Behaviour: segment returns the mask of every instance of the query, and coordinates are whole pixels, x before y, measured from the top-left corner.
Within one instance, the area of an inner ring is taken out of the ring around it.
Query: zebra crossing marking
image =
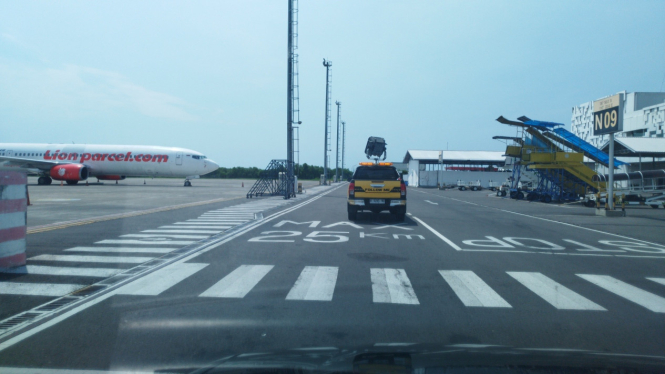
[[[165,267],[120,288],[117,293],[123,295],[133,295],[156,296],[167,290],[192,275],[206,267],[209,264],[197,263],[175,263]]]
[[[58,267],[35,265],[27,265],[16,268],[6,269],[0,269],[0,273],[17,274],[30,274],[43,275],[66,276],[105,277],[112,276],[120,272],[124,271],[124,269],[96,268],[63,267]]]
[[[338,274],[338,267],[308,266],[303,270],[288,294],[285,300],[300,300],[323,301],[330,301],[332,300]]]
[[[221,233],[219,232],[223,232],[219,230],[188,230],[168,229],[157,229],[153,230],[144,230],[140,232],[145,233],[161,233],[184,234],[209,234],[211,235]]]
[[[255,287],[262,278],[275,266],[272,265],[242,265],[226,276],[211,287],[198,296],[203,297],[240,298],[242,298]]]
[[[507,302],[479,277],[473,271],[449,271],[439,270],[440,274],[453,290],[465,306],[470,307],[489,307],[512,308],[512,306]]]
[[[108,256],[95,256],[73,255],[57,255],[43,254],[28,259],[38,261],[53,261],[76,262],[88,262],[111,263],[141,263],[149,261],[153,259],[153,257],[130,257]]]
[[[589,300],[538,272],[506,272],[508,274],[534,293],[558,309],[575,310],[587,310],[606,311],[606,309],[595,303]]]
[[[122,239],[117,240],[103,240],[94,243],[97,244],[132,244],[155,245],[187,245],[195,243],[197,241],[173,240],[140,240]]]
[[[175,248],[136,247],[74,247],[63,250],[66,252],[89,252],[112,253],[161,253],[163,254],[172,252]]]
[[[419,302],[411,283],[404,270],[405,269],[395,269],[385,268],[383,269],[375,268],[370,269],[374,303],[418,304]]]
[[[578,274],[576,275],[604,289],[657,313],[665,313],[665,298],[656,295],[609,276],[604,275]]]
[[[189,235],[167,234],[126,234],[119,237],[124,238],[163,238],[186,239],[204,239],[209,237],[209,235]]]

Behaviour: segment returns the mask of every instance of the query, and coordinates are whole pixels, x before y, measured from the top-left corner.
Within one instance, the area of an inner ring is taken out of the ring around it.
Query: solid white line
[[[511,308],[511,305],[507,302],[488,285],[472,271],[450,271],[438,270],[444,279],[450,286],[466,307],[492,307]]]
[[[174,248],[158,248],[144,247],[146,248],[138,247],[74,247],[72,248],[66,249],[63,251],[72,252],[88,252],[111,253],[169,253],[176,249]]]
[[[197,241],[193,241],[173,240],[174,241],[166,240],[153,240],[149,241],[139,240],[132,240],[126,239],[128,240],[103,240],[94,243],[97,244],[133,244],[156,245],[187,245],[195,243]]]
[[[78,262],[88,262],[111,263],[141,263],[149,261],[153,259],[153,257],[128,257],[106,256],[94,256],[72,255],[40,255],[30,258],[30,260],[37,261],[55,261]]]
[[[606,309],[556,282],[540,273],[534,272],[506,272],[511,276],[530,290],[558,309],[577,310],[590,310],[605,311]]]
[[[602,288],[657,313],[665,313],[665,298],[656,295],[621,281],[610,276],[602,275],[578,274],[576,275]]]
[[[448,244],[453,248],[458,251],[462,251],[462,249],[453,242],[428,225],[424,222],[418,218],[414,216],[410,217],[418,222],[438,237]]]
[[[66,276],[77,276],[100,277],[107,277],[112,276],[120,272],[124,271],[124,269],[94,268],[62,267],[58,267],[34,265],[29,265],[10,269],[0,269],[0,272],[12,274],[34,274],[43,275]]]
[[[163,234],[126,234],[119,237],[140,238],[163,238],[186,239],[204,239],[209,237],[209,235],[181,235],[173,234],[175,235]]]
[[[0,285],[0,294],[11,295],[45,296],[57,297],[66,295],[84,287],[86,285],[68,284],[33,283],[22,283],[2,282]]]
[[[420,304],[408,277],[403,269],[393,269],[387,268],[383,269],[377,268],[371,268],[371,277],[374,303]]]
[[[254,216],[254,213],[205,213],[200,216],[202,217],[249,217],[251,220]]]
[[[428,200],[424,200],[424,201],[429,203],[433,205],[437,205],[439,204]]]
[[[3,342],[0,342],[0,352],[17,344],[75,315],[108,299],[115,295],[115,290],[86,301],[59,315],[45,322],[35,326]],[[274,213],[260,221],[255,222],[237,232],[232,234],[220,241],[208,246],[177,261],[177,263],[183,263],[217,248],[245,234],[254,229],[305,206],[312,203],[339,188],[335,187],[324,192],[320,193],[302,202],[295,205]]]
[[[27,373],[36,374],[107,374],[154,374],[154,371],[136,371],[132,370],[131,372],[125,371],[119,371],[111,370],[113,371],[99,370],[77,369],[64,369],[42,368],[31,368],[9,367],[0,367],[0,373],[7,374],[23,374]]]
[[[229,274],[214,285],[198,296],[205,297],[241,298],[243,298],[274,266],[272,265],[242,265]]]
[[[285,299],[290,300],[303,300],[330,301],[332,300],[338,273],[338,267],[306,266]]]
[[[174,263],[152,273],[120,288],[116,293],[122,295],[135,295],[154,296],[158,295],[199,271],[208,266],[208,264],[196,263]]]
[[[653,278],[647,277],[647,279],[660,284],[665,285],[665,278]]]
[[[215,230],[216,231],[208,230],[188,230],[168,229],[159,229],[155,230],[144,230],[140,232],[151,233],[158,233],[189,234],[217,234],[223,231]]]

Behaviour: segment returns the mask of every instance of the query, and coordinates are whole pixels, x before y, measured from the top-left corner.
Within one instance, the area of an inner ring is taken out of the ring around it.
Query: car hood
[[[202,367],[177,369],[169,368],[167,372],[217,373],[423,373],[590,373],[612,373],[616,372],[641,373],[661,373],[665,371],[665,356],[657,356],[617,353],[578,349],[558,348],[520,348],[494,345],[474,344],[457,344],[447,345],[404,343],[378,343],[373,345],[352,347],[311,347],[272,352],[251,352],[229,355]]]

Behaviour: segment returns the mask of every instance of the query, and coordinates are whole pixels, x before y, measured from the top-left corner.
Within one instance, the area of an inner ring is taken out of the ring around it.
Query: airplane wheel
[[[45,179],[45,184],[48,185],[52,184],[52,180],[53,181],[50,177],[44,177]]]
[[[190,181],[188,180],[186,180],[184,184],[185,187],[191,187],[192,185]]]
[[[38,180],[38,185],[43,185],[47,184],[45,179],[47,178],[43,177],[39,177]]]

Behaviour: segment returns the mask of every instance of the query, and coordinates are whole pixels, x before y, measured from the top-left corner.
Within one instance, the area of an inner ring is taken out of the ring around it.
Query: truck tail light
[[[402,181],[400,185],[401,196],[405,198],[406,198],[406,184]]]
[[[355,195],[355,184],[353,181],[349,183],[348,192],[349,197],[354,197]]]

